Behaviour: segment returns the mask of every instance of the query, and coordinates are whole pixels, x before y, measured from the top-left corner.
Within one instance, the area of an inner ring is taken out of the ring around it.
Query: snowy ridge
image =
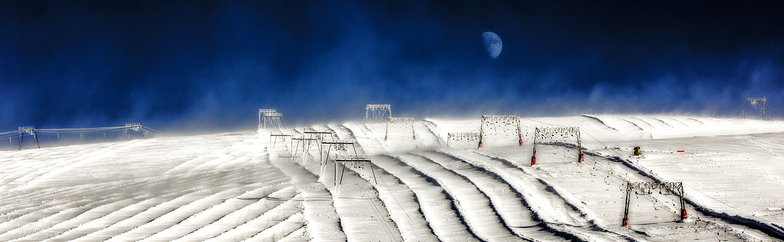
[[[600,241],[660,241],[713,240],[726,236],[728,241],[777,240],[784,238],[784,214],[778,209],[784,203],[774,191],[784,190],[784,171],[779,168],[784,159],[783,124],[779,122],[666,115],[584,115],[573,117],[520,118],[524,146],[517,145],[517,129],[497,126],[484,136],[487,146],[447,147],[445,137],[449,132],[479,132],[479,119],[448,120],[427,119],[401,125],[353,122],[286,129],[279,131],[300,138],[305,130],[331,131],[344,140],[355,140],[358,153],[371,159],[366,165],[335,163],[334,150],[322,168],[320,158],[327,154],[315,143],[305,152],[297,142],[279,141],[272,147],[269,130],[148,139],[0,152],[0,193],[0,241],[91,241],[110,240],[179,241]],[[678,198],[666,193],[633,194],[630,201],[629,226],[620,226],[625,204],[624,182],[655,182],[660,181],[683,181],[688,220],[680,222]],[[580,127],[584,161],[579,163],[576,140],[538,142],[536,150],[537,164],[532,166],[532,131],[538,127]],[[643,156],[630,156],[633,146],[642,146]],[[291,157],[298,144],[299,152]]]
[[[619,131],[619,130],[613,127],[608,125],[601,119],[594,116],[589,115],[585,114],[582,115],[582,116],[595,120],[608,128],[613,130],[615,131]]]

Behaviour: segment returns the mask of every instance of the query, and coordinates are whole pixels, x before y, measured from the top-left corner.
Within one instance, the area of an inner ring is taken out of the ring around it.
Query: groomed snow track
[[[711,169],[759,159],[783,159],[784,145],[765,131],[782,126],[778,124],[699,117],[582,115],[577,117],[520,119],[523,130],[544,126],[579,126],[583,132],[584,163],[577,163],[574,143],[543,143],[537,146],[538,165],[530,166],[532,140],[525,140],[525,146],[491,147],[477,150],[445,147],[444,133],[472,131],[475,120],[425,120],[413,122],[414,137],[408,137],[412,130],[392,130],[387,140],[383,123],[352,123],[309,126],[312,130],[333,132],[342,140],[357,140],[357,150],[371,159],[365,167],[336,165],[332,156],[327,159],[325,168],[320,167],[318,148],[312,148],[292,159],[290,142],[277,142],[273,149],[267,131],[171,137],[15,151],[0,152],[0,193],[0,241],[99,241],[104,240],[133,241],[658,241],[713,240],[726,236],[727,241],[782,240],[784,213],[770,210],[748,213],[739,209],[738,199],[723,203],[710,186],[687,183],[686,202],[690,217],[702,219],[703,223],[673,221],[674,206],[662,195],[640,196],[634,199],[630,226],[620,226],[624,192],[620,188],[625,181],[668,181],[683,177],[687,162],[705,162]],[[773,163],[760,164],[762,176],[777,188],[784,179]],[[712,150],[708,145],[684,148],[692,153],[674,152],[696,141],[709,142],[713,139],[729,144]],[[648,148],[644,157],[630,158],[620,154],[636,144]],[[721,149],[757,149],[761,154],[727,156]],[[341,184],[335,185],[335,168],[344,171]],[[304,128],[275,131],[299,136]]]

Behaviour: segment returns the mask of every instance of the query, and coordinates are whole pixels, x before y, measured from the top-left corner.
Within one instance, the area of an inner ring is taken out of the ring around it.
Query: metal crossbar
[[[21,151],[23,140],[25,135],[32,135],[36,140],[38,147],[40,148],[39,136],[44,135],[57,135],[58,141],[61,134],[79,134],[82,138],[85,133],[103,133],[111,131],[123,131],[130,137],[130,131],[140,132],[146,137],[149,133],[158,134],[162,134],[162,132],[144,126],[139,123],[129,123],[122,126],[103,127],[83,128],[65,128],[43,129],[39,129],[32,126],[26,126],[18,127],[17,130],[5,132],[0,132],[1,137],[8,137],[11,144],[13,132],[17,134],[19,144],[19,148]]]
[[[447,136],[447,144],[448,148],[450,145],[450,141],[461,142],[467,141],[468,142],[475,142],[480,140],[480,134],[475,132],[457,132],[453,133],[448,133]]]
[[[387,119],[387,123],[396,124],[402,124],[413,123],[415,119],[412,117],[388,117]]]
[[[290,141],[293,142],[293,140],[291,140],[291,135],[279,133],[271,133],[270,136],[270,141],[272,144],[272,148],[275,148],[275,146],[277,142],[278,139],[282,139],[283,142],[285,142],[288,137]]]
[[[366,104],[366,114],[364,122],[367,124],[368,120],[375,122],[380,121],[385,121],[387,118],[392,116],[391,111],[391,104]]]
[[[744,110],[744,119],[746,118],[748,107],[750,103],[754,109],[756,109],[757,103],[762,103],[762,108],[760,109],[762,118],[764,120],[766,120],[766,97],[758,98],[751,97],[747,98],[746,104]]]
[[[336,134],[334,132],[330,131],[304,131],[303,134],[308,135],[308,137],[312,138],[316,138],[323,141],[326,136],[330,136],[333,140]]]
[[[576,139],[578,154],[577,158],[580,163],[584,161],[584,155],[582,151],[581,142],[580,131],[579,127],[535,127],[533,149],[531,163],[532,166],[536,164],[536,148],[538,144],[538,140],[550,139],[551,140],[557,137],[565,138],[572,137],[576,137]]]
[[[416,135],[414,129],[414,121],[415,119],[411,117],[388,117],[387,120],[385,127],[385,141],[389,140],[388,139],[389,129],[390,124],[411,124],[411,128],[412,136],[413,140],[416,140]]]
[[[371,109],[390,109],[391,107],[391,105],[389,104],[368,104],[367,103],[366,108]]]
[[[321,148],[319,144],[318,146],[319,140],[315,138],[307,138],[303,136],[301,137],[292,137],[292,142],[296,141],[296,144],[294,150],[292,150],[292,154],[297,154],[299,151],[299,147],[302,147],[302,155],[303,163],[307,162],[307,158],[306,154],[310,149],[312,142],[314,142],[317,144],[317,148],[321,151]]]
[[[371,159],[367,155],[353,154],[349,154],[343,155],[335,154],[335,180],[334,185],[337,189],[336,195],[339,195],[346,167],[351,167],[355,169],[364,169],[367,165],[370,169],[371,173],[374,184],[377,184],[377,180],[372,164]],[[338,166],[339,162],[343,164],[342,169],[338,173]]]
[[[481,149],[483,146],[484,137],[486,132],[485,130],[491,128],[487,126],[491,125],[514,126],[517,133],[518,138],[519,146],[523,146],[522,134],[520,124],[520,117],[516,115],[482,115],[481,119],[480,128],[480,132],[478,148]]]
[[[326,141],[326,140],[321,142],[321,146],[326,146],[326,154],[321,161],[321,167],[320,178],[323,178],[326,174],[328,160],[330,156],[330,152],[334,149],[337,152],[349,152],[348,146],[351,146],[351,150],[354,154],[358,154],[356,147],[356,142],[352,140],[334,140]]]
[[[276,109],[259,109],[259,113],[275,113],[276,111]]]
[[[18,132],[19,150],[21,150],[24,137],[25,133],[32,135],[35,139],[38,147],[40,150],[40,145],[36,129],[32,126],[27,126],[29,127],[20,127],[18,128]]]
[[[127,128],[136,130],[141,128],[141,124],[139,123],[129,123],[131,124],[126,124],[125,127]]]
[[[285,121],[283,117],[283,114],[278,112],[274,109],[259,109],[259,124],[258,128],[261,129],[261,128],[266,129],[276,127],[279,129],[285,129]]]
[[[482,115],[482,119],[484,120],[501,121],[506,121],[517,122],[518,119],[519,121],[519,116],[517,115]]]
[[[622,226],[628,226],[628,216],[630,207],[631,195],[633,193],[640,195],[649,195],[656,190],[660,191],[664,195],[674,195],[678,196],[680,204],[681,220],[684,220],[688,218],[683,197],[684,197],[684,191],[682,182],[626,182],[626,193],[625,206],[622,221]]]

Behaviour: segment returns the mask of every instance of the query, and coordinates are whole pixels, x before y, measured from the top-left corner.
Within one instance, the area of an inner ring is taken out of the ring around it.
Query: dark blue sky
[[[466,116],[488,113],[540,116],[567,115],[584,112],[680,112],[717,115],[740,115],[747,96],[767,96],[772,107],[784,107],[784,96],[784,7],[780,1],[737,1],[730,3],[631,1],[325,1],[0,1],[0,131],[15,130],[17,126],[33,125],[40,128],[110,126],[133,122],[160,129],[228,129],[255,126],[257,108],[277,108],[290,124],[361,119],[366,103],[390,103],[394,115],[419,117]],[[503,50],[497,59],[488,58],[480,35],[486,31],[496,32],[504,42]]]

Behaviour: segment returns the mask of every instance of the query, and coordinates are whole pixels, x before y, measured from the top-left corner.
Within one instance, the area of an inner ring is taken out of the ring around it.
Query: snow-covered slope
[[[636,240],[646,241],[725,240],[735,241],[784,239],[784,221],[784,147],[782,122],[662,115],[587,115],[571,117],[521,118],[520,128],[488,127],[482,150],[474,140],[448,141],[449,132],[480,132],[480,119],[449,120],[437,119],[418,120],[411,125],[387,125],[379,123],[354,123],[319,125],[304,128],[157,138],[0,152],[0,241],[84,240],[207,241],[563,241],[567,240],[600,241]],[[665,193],[631,194],[628,227],[621,226],[626,194],[625,182],[681,181],[684,185],[688,221],[680,221],[679,198]],[[534,130],[538,127],[579,127],[585,160],[579,163],[575,137],[563,137],[557,142],[536,141],[537,164],[532,166]],[[630,156],[633,146],[641,146],[644,156]],[[272,133],[306,139],[271,139]],[[330,141],[353,142],[357,145],[326,145]],[[316,135],[311,131],[330,132],[335,135]],[[522,136],[523,147],[516,142]]]

